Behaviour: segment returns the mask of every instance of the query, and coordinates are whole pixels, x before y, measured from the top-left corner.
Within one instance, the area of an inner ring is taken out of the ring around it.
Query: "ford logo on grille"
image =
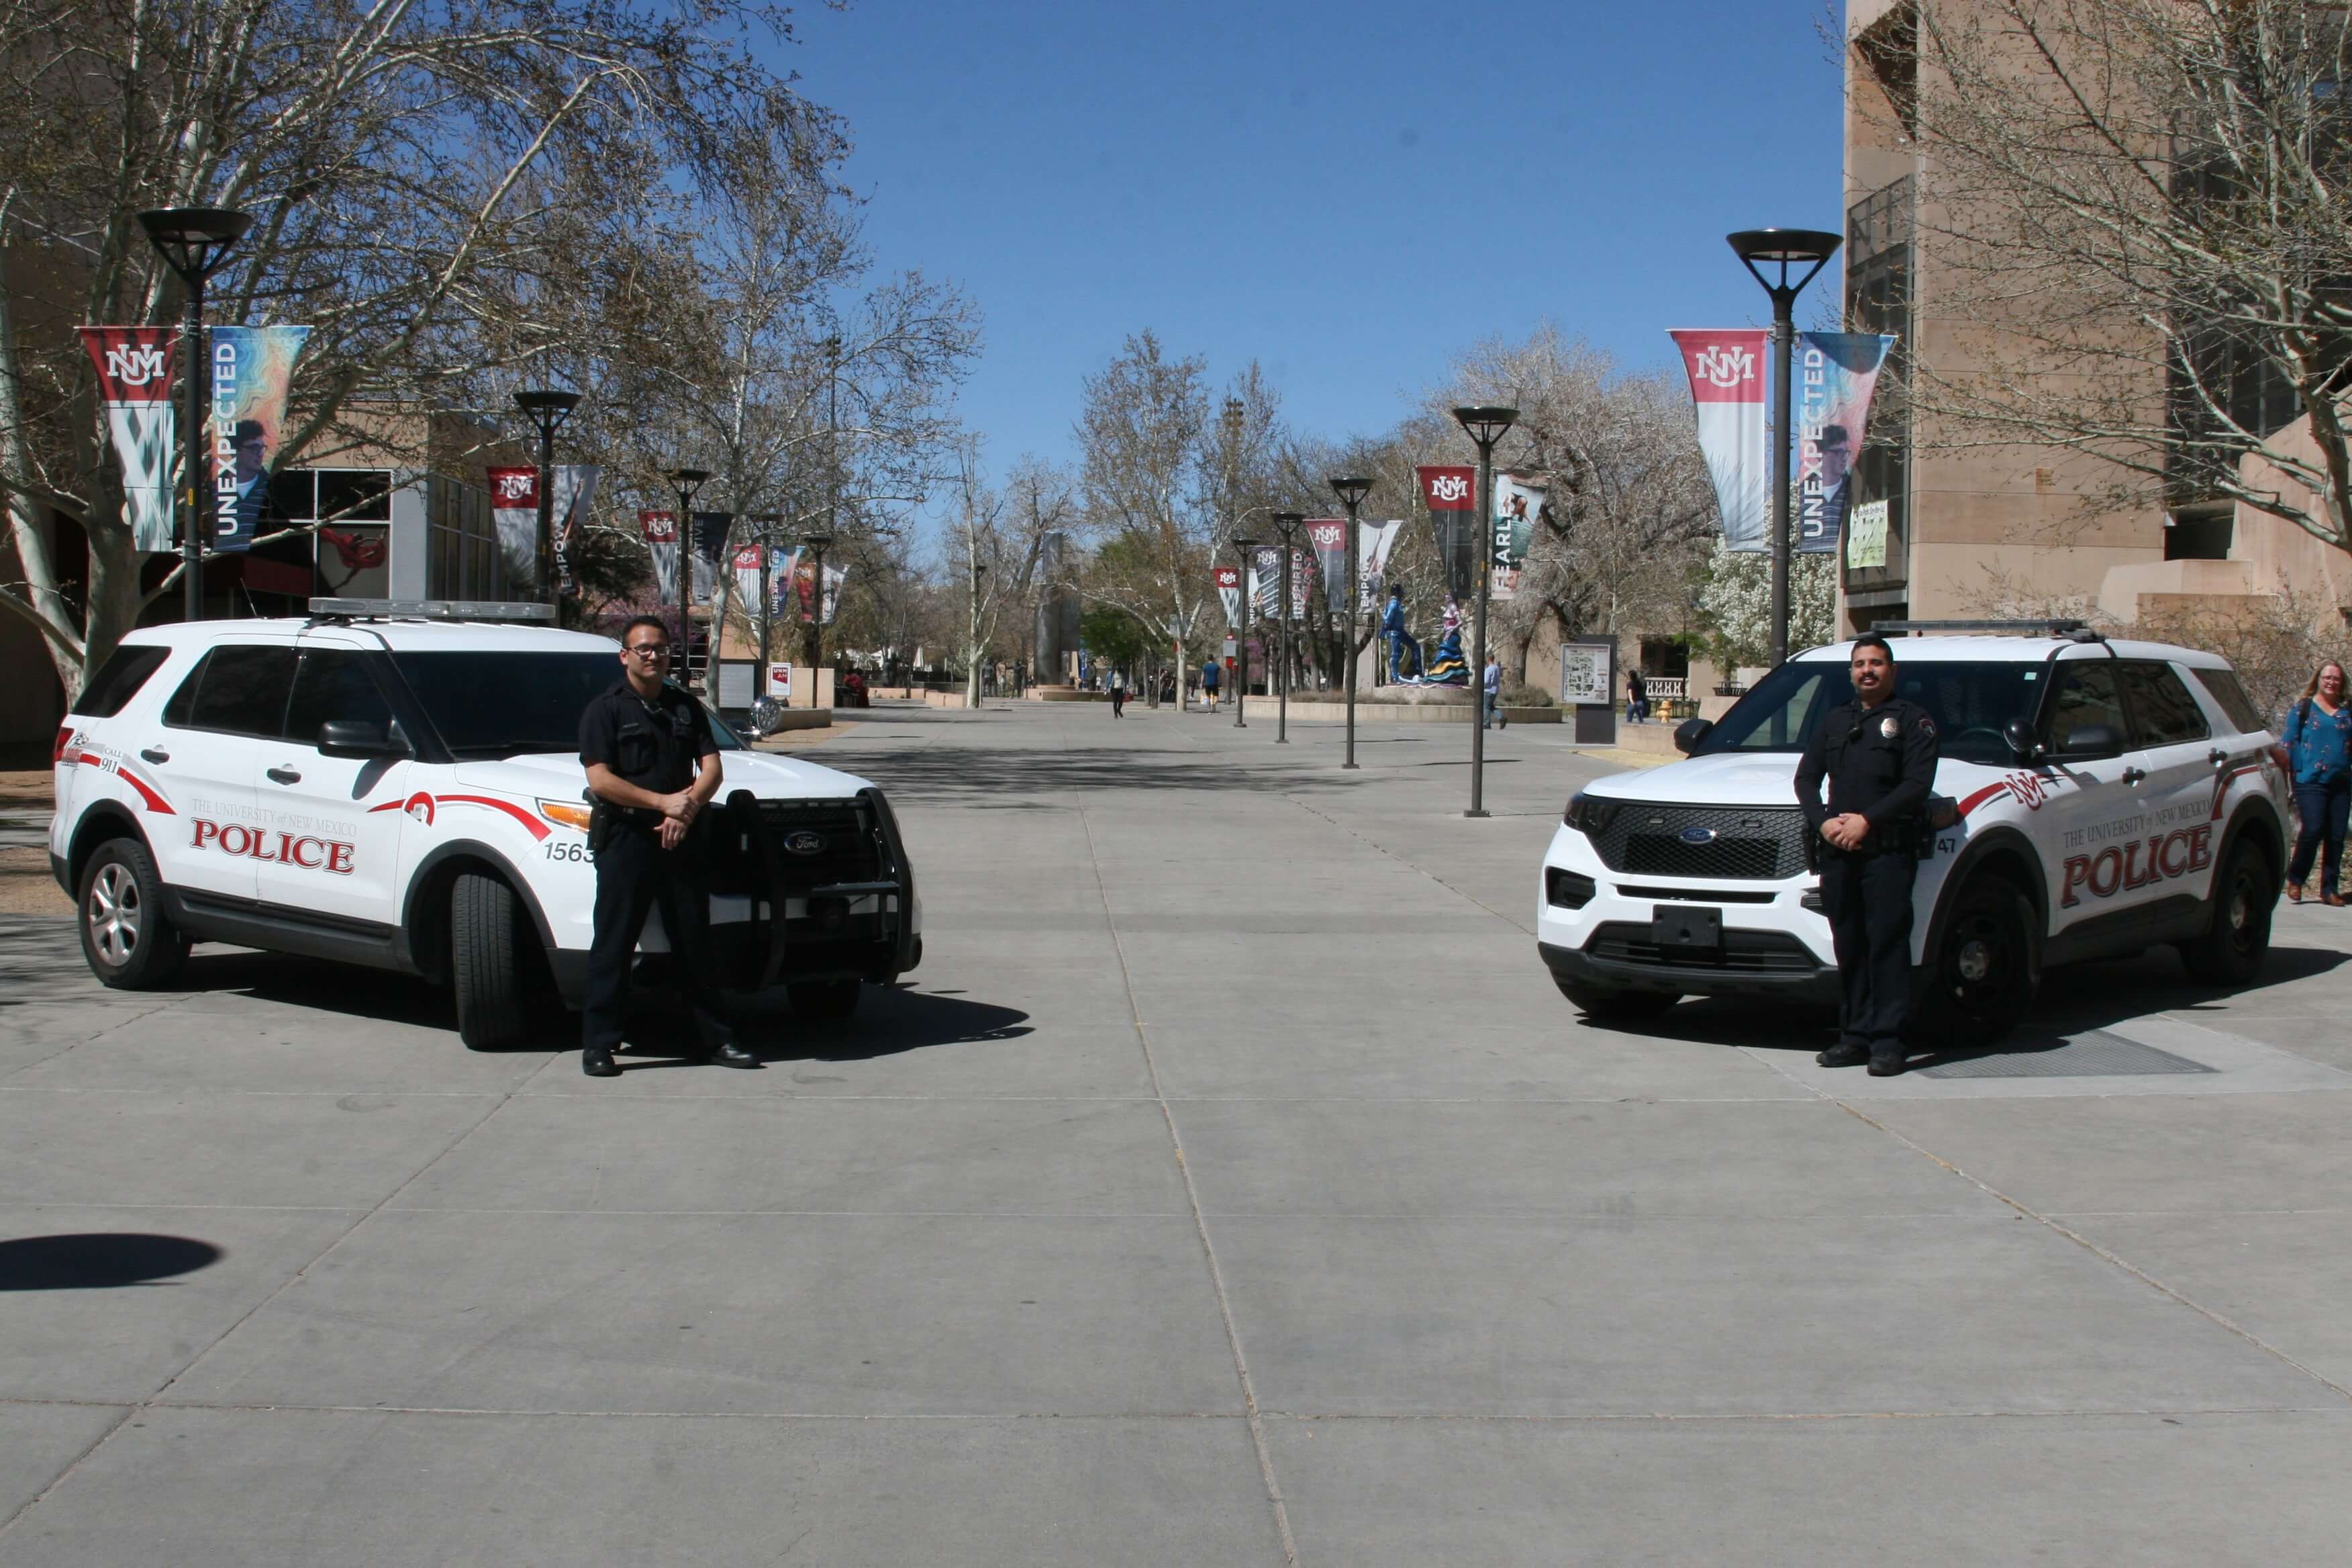
[[[1675,837],[1685,845],[1701,846],[1714,842],[1717,836],[1716,830],[1706,826],[1693,826],[1682,829]]]
[[[783,847],[788,852],[797,856],[813,856],[823,852],[826,847],[827,841],[824,836],[814,831],[803,830],[793,833],[784,838]]]

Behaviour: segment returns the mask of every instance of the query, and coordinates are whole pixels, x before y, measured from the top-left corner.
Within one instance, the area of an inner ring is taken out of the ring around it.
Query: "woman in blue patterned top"
[[[2281,737],[2291,761],[2300,832],[2286,878],[2288,899],[2299,903],[2316,853],[2323,847],[2321,900],[2327,905],[2340,908],[2345,901],[2339,890],[2340,862],[2352,805],[2352,712],[2347,711],[2344,666],[2330,660],[2320,667],[2285,718]]]

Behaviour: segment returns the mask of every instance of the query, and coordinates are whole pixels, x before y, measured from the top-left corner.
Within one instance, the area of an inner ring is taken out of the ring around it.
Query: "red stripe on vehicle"
[[[436,804],[467,804],[479,805],[504,812],[517,820],[537,839],[544,840],[550,830],[530,814],[508,802],[489,797],[458,795],[438,795],[435,796]]]
[[[118,775],[133,787],[142,797],[148,809],[161,815],[176,815],[175,811],[158,791],[142,780],[128,767],[118,764],[116,769]]]
[[[2218,821],[2221,816],[2228,791],[2231,784],[2240,777],[2259,773],[2261,770],[2259,764],[2238,766],[2220,776],[2216,782],[2210,814],[2208,821]]]
[[[1997,782],[1992,784],[1985,786],[1969,795],[1958,804],[1958,815],[1964,819],[1977,807],[1994,796],[2007,793],[2006,782]]]

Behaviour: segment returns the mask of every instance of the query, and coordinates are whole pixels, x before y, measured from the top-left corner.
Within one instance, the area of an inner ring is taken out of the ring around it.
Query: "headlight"
[[[566,802],[540,799],[536,804],[541,816],[551,822],[584,832],[589,828],[592,808],[588,804],[581,802]]]
[[[1571,797],[1563,815],[1563,822],[1568,826],[1588,835],[1593,835],[1604,830],[1618,810],[1621,803],[1580,793]]]

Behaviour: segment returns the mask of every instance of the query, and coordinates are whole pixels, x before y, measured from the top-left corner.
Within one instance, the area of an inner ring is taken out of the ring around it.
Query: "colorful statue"
[[[1436,647],[1427,659],[1420,676],[1401,679],[1400,684],[1434,685],[1465,687],[1469,684],[1469,668],[1461,648],[1461,614],[1458,604],[1449,600],[1444,614],[1444,631]]]

